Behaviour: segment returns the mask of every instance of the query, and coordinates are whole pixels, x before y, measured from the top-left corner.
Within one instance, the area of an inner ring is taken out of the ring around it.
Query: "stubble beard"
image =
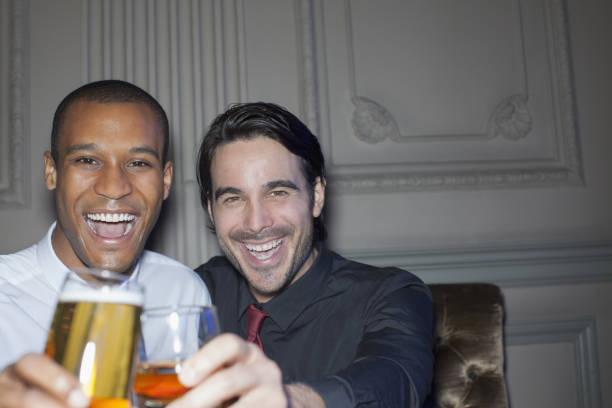
[[[305,262],[309,257],[313,249],[313,227],[311,226],[301,238],[297,241],[295,251],[289,264],[286,269],[280,273],[280,277],[276,275],[276,270],[265,267],[248,267],[252,274],[257,274],[261,279],[256,280],[247,273],[240,263],[238,256],[236,254],[224,240],[218,240],[220,248],[228,260],[247,282],[252,293],[260,295],[267,298],[271,298],[276,296],[292,283],[295,277],[301,269]],[[295,229],[291,227],[284,227],[283,239],[287,240],[294,235]],[[278,229],[274,231],[259,233],[259,239],[269,236],[278,236]],[[235,238],[246,239],[248,234],[243,232],[234,235],[230,235],[230,241]],[[264,284],[257,283],[263,281]],[[292,232],[287,234],[288,230]],[[237,240],[241,243],[241,239]]]

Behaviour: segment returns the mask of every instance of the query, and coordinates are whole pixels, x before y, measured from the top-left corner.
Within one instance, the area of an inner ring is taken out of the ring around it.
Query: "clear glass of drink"
[[[220,332],[217,314],[215,306],[187,305],[178,305],[173,306],[145,309],[141,317],[142,331],[140,346],[140,360],[137,366],[134,386],[135,396],[139,408],[156,408],[165,406],[188,391],[178,380],[182,362],[197,351],[207,341]]]
[[[140,317],[144,298],[143,289],[138,283],[126,276],[105,270],[85,269],[69,272],[62,287],[44,352],[74,374],[79,379],[84,391],[91,399],[91,407],[100,408],[131,408],[132,376],[136,360],[140,335]]]

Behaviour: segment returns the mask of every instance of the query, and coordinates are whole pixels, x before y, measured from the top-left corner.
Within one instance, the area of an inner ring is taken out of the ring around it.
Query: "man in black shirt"
[[[279,106],[265,103],[251,103],[234,106],[214,120],[200,148],[198,176],[203,207],[207,210],[224,256],[215,258],[196,269],[209,288],[225,334],[213,340],[185,364],[180,379],[188,385],[198,385],[177,404],[211,405],[233,397],[240,406],[343,407],[420,407],[429,391],[433,367],[432,343],[433,316],[431,295],[422,281],[408,272],[395,268],[377,268],[348,260],[324,247],[325,232],[322,217],[325,195],[325,176],[323,156],[317,139],[299,119]]]

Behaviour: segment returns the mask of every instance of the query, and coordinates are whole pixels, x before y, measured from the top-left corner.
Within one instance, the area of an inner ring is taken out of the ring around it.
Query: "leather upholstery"
[[[503,321],[503,298],[499,288],[491,284],[469,283],[471,284],[429,284],[434,298],[436,321],[435,365],[433,391],[435,406],[439,408],[458,408],[462,407],[505,408],[509,407],[504,374]]]

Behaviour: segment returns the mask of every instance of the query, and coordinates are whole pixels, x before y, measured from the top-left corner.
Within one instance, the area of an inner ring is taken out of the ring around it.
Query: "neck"
[[[52,249],[61,262],[69,269],[72,270],[86,268],[92,268],[107,269],[111,271],[125,275],[131,275],[135,268],[137,263],[136,261],[126,270],[119,271],[108,267],[85,264],[74,250],[58,222],[51,236],[51,243]]]
[[[51,237],[52,248],[56,255],[65,266],[69,269],[85,268],[86,266],[75,253],[60,225],[57,223]]]

